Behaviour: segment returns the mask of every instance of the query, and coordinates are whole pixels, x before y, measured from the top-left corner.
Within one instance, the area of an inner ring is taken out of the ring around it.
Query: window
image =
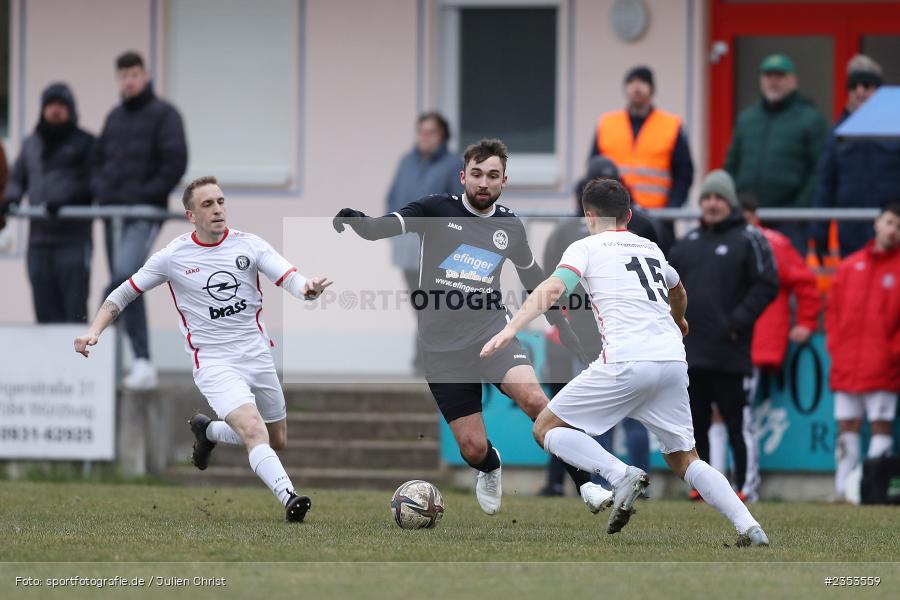
[[[512,157],[509,168],[512,184],[549,186],[559,182],[560,165],[557,154],[559,113],[559,9],[556,2],[507,2],[477,3],[464,0],[445,0],[441,14],[441,54],[442,74],[439,95],[441,108],[451,121],[459,148],[463,147],[483,137],[499,137],[505,141]]]
[[[185,180],[214,173],[224,184],[283,188],[296,185],[298,156],[298,0],[267,0],[264,11],[257,4],[238,0],[193,0],[189,2],[171,1],[167,4],[166,93],[183,114],[189,145],[189,166]]]

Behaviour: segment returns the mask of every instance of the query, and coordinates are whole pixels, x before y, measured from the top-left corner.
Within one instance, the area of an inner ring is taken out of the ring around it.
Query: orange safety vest
[[[665,208],[671,186],[671,161],[681,123],[676,115],[654,108],[640,129],[635,141],[629,115],[625,110],[602,114],[597,125],[598,151],[614,162],[618,168],[623,181],[631,191],[634,200],[644,208]]]

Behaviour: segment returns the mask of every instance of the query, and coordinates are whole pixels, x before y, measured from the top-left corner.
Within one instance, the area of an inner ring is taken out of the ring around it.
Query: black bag
[[[866,459],[863,464],[863,474],[861,484],[861,504],[900,504],[900,457],[885,456],[877,458]]]

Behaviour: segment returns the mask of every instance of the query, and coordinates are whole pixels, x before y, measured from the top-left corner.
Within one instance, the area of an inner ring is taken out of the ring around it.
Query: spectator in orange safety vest
[[[640,206],[650,209],[681,206],[686,200],[693,177],[693,166],[688,143],[681,120],[678,116],[653,106],[655,87],[653,72],[647,66],[639,66],[631,69],[625,76],[624,87],[627,105],[624,110],[603,113],[599,118],[589,158],[600,154],[616,163],[624,182],[632,192],[632,197]]]

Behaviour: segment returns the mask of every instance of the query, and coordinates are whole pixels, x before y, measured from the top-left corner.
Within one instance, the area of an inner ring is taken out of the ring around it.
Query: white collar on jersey
[[[479,217],[490,217],[495,213],[496,209],[496,203],[492,205],[490,213],[480,213],[470,204],[464,192],[461,197],[463,206],[472,214]]]

